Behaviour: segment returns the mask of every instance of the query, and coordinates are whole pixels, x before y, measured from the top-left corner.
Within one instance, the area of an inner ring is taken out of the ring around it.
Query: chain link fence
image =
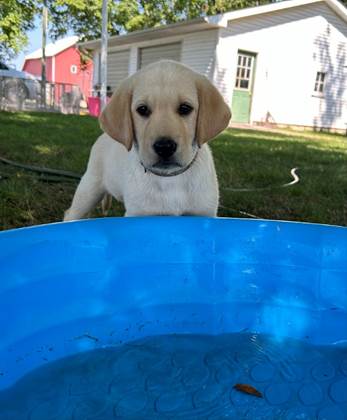
[[[82,94],[79,86],[66,83],[54,83],[46,82],[45,85],[39,80],[8,77],[0,76],[0,110],[17,110],[61,112],[67,114],[79,114],[82,100]]]

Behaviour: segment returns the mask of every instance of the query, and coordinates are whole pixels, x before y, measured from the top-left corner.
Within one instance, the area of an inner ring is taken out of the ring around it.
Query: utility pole
[[[42,46],[41,69],[41,104],[43,108],[46,108],[46,58],[45,51],[46,47],[47,27],[48,19],[47,0],[43,0],[42,17]]]
[[[107,49],[108,35],[107,31],[108,15],[107,6],[108,0],[102,0],[102,33],[100,65],[101,67],[101,73],[100,71],[101,78],[100,83],[101,81],[101,111],[105,108],[107,101]]]

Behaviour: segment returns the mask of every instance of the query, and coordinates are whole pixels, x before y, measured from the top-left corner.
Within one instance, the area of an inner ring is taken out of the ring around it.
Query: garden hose
[[[11,166],[30,171],[42,174],[38,178],[39,180],[49,182],[74,182],[81,179],[81,175],[69,171],[59,170],[23,164],[6,159],[7,158],[0,157],[0,162]],[[239,189],[227,187],[221,189],[225,191],[236,192],[242,192],[263,191],[275,189],[280,188],[285,188],[297,184],[300,180],[300,179],[296,172],[299,168],[292,168],[290,173],[293,178],[291,182],[277,186],[271,186],[256,188],[241,188]],[[253,218],[259,218],[259,216],[243,211],[221,205],[218,207],[234,212],[236,212],[245,216]],[[0,174],[0,180],[3,180],[9,178],[9,175],[5,174]],[[50,174],[48,175],[42,175],[44,174]],[[48,176],[50,175],[56,175],[54,176]],[[69,179],[62,179],[67,178]]]
[[[59,176],[51,176],[42,174],[38,176],[32,175],[34,176],[28,175],[24,175],[20,177],[17,177],[19,179],[36,180],[51,183],[74,183],[78,182],[78,180],[70,178],[66,178]],[[2,173],[0,175],[0,181],[2,181],[6,180],[10,178],[16,177],[16,175],[12,174],[8,174]]]
[[[59,170],[42,167],[33,166],[19,163],[10,160],[2,157],[0,157],[0,162],[11,166],[16,167],[34,172],[38,172],[38,173],[55,175],[59,177],[62,177],[76,179],[80,180],[81,179],[81,175],[69,171]]]
[[[261,191],[270,190],[280,188],[284,188],[297,184],[300,180],[299,176],[295,172],[300,168],[292,168],[290,173],[293,178],[291,182],[284,184],[276,186],[270,186],[255,188],[242,188],[238,189],[226,187],[221,189],[225,191],[240,192],[244,192]]]
[[[244,216],[245,216],[252,218],[258,219],[262,218],[258,216],[247,212],[243,211],[228,207],[225,206],[220,204],[219,207],[219,208],[231,211],[231,212],[238,213]]]
[[[50,174],[55,175],[59,177],[64,177],[76,179],[81,180],[81,175],[73,172],[61,170],[52,169],[48,168],[29,165],[18,163],[2,157],[0,157],[0,162],[16,167],[27,170],[44,174]],[[290,172],[293,178],[291,182],[277,186],[269,186],[257,188],[234,188],[226,187],[221,189],[225,191],[238,192],[247,192],[269,190],[279,188],[283,188],[291,186],[297,184],[300,180],[299,176],[295,173],[299,168],[292,168]]]
[[[243,188],[239,189],[233,188],[220,188],[224,191],[237,192],[245,192],[262,191],[266,191],[275,189],[280,188],[284,188],[295,185],[296,184],[300,181],[300,179],[296,172],[299,168],[292,168],[290,172],[290,173],[293,178],[291,182],[284,184],[276,186],[271,186],[255,188]],[[238,213],[251,218],[260,218],[260,217],[253,214],[228,207],[221,205],[218,207]]]

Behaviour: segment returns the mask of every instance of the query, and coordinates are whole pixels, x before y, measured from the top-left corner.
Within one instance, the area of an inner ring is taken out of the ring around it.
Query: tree
[[[211,15],[237,9],[270,3],[277,0],[109,0],[108,9],[109,22],[108,29],[110,35],[114,35],[171,23],[206,15]],[[79,36],[82,41],[101,37],[101,6],[102,0],[46,0],[49,12],[49,33],[52,38],[58,38],[64,36],[69,30]],[[27,42],[26,32],[33,28],[35,15],[41,14],[42,0],[0,0],[0,57],[10,58],[21,50]],[[347,0],[341,1],[347,6]]]
[[[204,15],[209,15],[237,9],[270,3],[272,0],[110,0],[108,5],[109,25],[109,34],[113,35],[176,22],[182,20],[195,18]],[[49,5],[51,20],[51,32],[54,37],[60,37],[70,28],[83,40],[95,39],[101,37],[101,0],[50,0]]]
[[[34,27],[34,18],[37,13],[37,6],[32,0],[7,0],[3,1],[0,1],[0,59],[5,61],[14,57],[27,43],[27,32]]]

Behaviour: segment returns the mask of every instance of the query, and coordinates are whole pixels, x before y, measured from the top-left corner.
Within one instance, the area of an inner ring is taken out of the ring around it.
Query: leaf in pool
[[[233,388],[234,388],[238,391],[251,395],[261,398],[263,398],[263,397],[262,393],[250,385],[246,384],[235,384]]]

